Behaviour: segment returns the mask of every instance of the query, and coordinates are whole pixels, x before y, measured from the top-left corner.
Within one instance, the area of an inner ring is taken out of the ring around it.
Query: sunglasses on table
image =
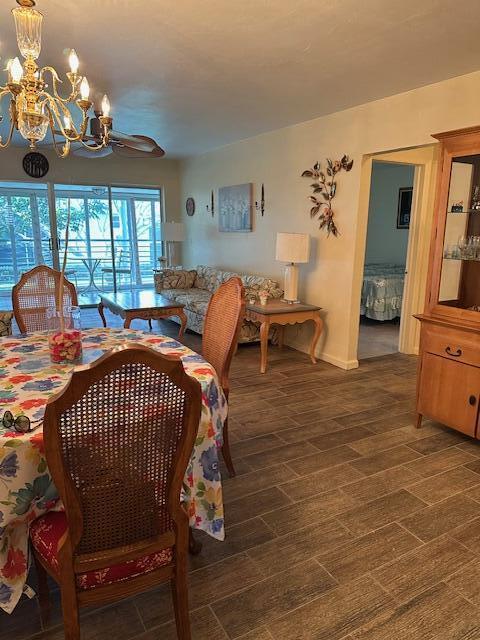
[[[20,415],[15,418],[11,411],[7,410],[3,416],[2,423],[4,428],[9,429],[15,428],[13,429],[19,433],[28,433],[31,429],[31,421],[28,416]]]

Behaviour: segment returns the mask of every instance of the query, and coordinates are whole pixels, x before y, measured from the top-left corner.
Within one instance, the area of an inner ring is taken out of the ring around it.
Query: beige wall
[[[183,246],[183,259],[187,267],[202,263],[282,278],[282,266],[274,260],[275,235],[277,231],[295,231],[309,233],[313,239],[313,254],[309,264],[301,267],[301,296],[306,301],[323,307],[326,323],[325,334],[319,345],[319,356],[342,367],[352,367],[357,365],[349,338],[352,331],[350,309],[353,281],[353,267],[355,259],[361,166],[363,155],[389,150],[432,143],[431,133],[479,124],[480,71],[276,131],[237,143],[184,161],[182,165],[182,212],[185,198],[193,195],[198,209],[192,219],[185,216],[187,227],[187,240]],[[212,188],[254,181],[258,199],[261,182],[265,184],[266,210],[264,219],[255,211],[254,232],[249,234],[218,233],[218,215],[213,218],[205,210]],[[335,209],[341,236],[328,238],[318,230],[318,222],[310,220],[308,199],[310,181],[299,176],[318,159],[324,162],[325,157],[338,158],[345,153],[355,160],[352,172],[339,174]],[[312,331],[309,327],[291,327],[287,343],[305,351]]]
[[[61,160],[53,152],[41,150],[48,158],[50,165],[49,172],[43,181],[66,184],[108,184],[161,187],[164,191],[164,201],[167,220],[178,220],[180,216],[180,192],[179,165],[178,161],[166,159],[128,159],[113,155],[103,158],[80,158],[72,156]],[[36,182],[25,174],[22,167],[22,159],[28,151],[28,147],[14,147],[0,151],[0,181],[7,180]]]

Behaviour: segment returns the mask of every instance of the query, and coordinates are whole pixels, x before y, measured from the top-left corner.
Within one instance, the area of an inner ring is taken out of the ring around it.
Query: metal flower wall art
[[[340,234],[334,220],[334,212],[332,207],[332,203],[337,191],[337,182],[336,178],[337,174],[343,170],[350,171],[353,165],[353,160],[349,160],[349,156],[345,155],[339,160],[326,159],[327,164],[326,173],[321,169],[321,164],[317,161],[312,169],[304,170],[301,177],[313,178],[314,182],[310,185],[314,192],[309,198],[313,205],[310,210],[310,215],[312,219],[318,217],[320,229],[326,229],[328,237],[331,234],[336,237]]]

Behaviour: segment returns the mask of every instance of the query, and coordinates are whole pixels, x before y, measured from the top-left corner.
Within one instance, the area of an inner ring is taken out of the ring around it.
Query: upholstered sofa
[[[0,336],[7,336],[12,334],[12,323],[13,313],[10,311],[0,311]]]
[[[204,319],[211,295],[221,284],[233,276],[239,276],[244,284],[247,302],[251,299],[258,299],[258,291],[266,291],[269,297],[276,298],[282,298],[283,292],[275,281],[261,276],[235,273],[201,265],[195,269],[189,270],[160,270],[155,273],[155,290],[167,298],[185,304],[184,310],[188,320],[187,328],[197,333],[202,333]],[[259,325],[244,320],[241,330],[239,342],[243,343],[252,342],[259,340]]]

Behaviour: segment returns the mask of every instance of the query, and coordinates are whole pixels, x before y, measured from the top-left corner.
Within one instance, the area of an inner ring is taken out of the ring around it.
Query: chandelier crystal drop
[[[105,95],[102,102],[102,113],[99,117],[101,128],[100,133],[93,138],[87,134],[89,119],[89,112],[92,106],[90,98],[90,86],[87,78],[78,74],[80,64],[76,51],[71,49],[68,59],[70,70],[66,75],[71,88],[68,96],[62,96],[59,91],[60,78],[56,70],[50,66],[40,68],[36,62],[41,53],[43,16],[35,7],[35,0],[16,0],[19,6],[12,10],[16,31],[18,48],[24,60],[22,64],[17,56],[7,64],[7,82],[5,86],[0,86],[0,103],[5,98],[10,98],[10,129],[5,141],[0,138],[0,148],[5,148],[11,143],[14,132],[18,130],[22,137],[29,142],[32,149],[45,138],[49,129],[51,134],[55,150],[58,156],[65,157],[69,154],[72,142],[80,143],[91,152],[99,151],[108,145],[112,121],[110,114],[110,101]],[[47,78],[52,84],[50,91],[47,82]],[[76,118],[72,109],[78,114]]]

